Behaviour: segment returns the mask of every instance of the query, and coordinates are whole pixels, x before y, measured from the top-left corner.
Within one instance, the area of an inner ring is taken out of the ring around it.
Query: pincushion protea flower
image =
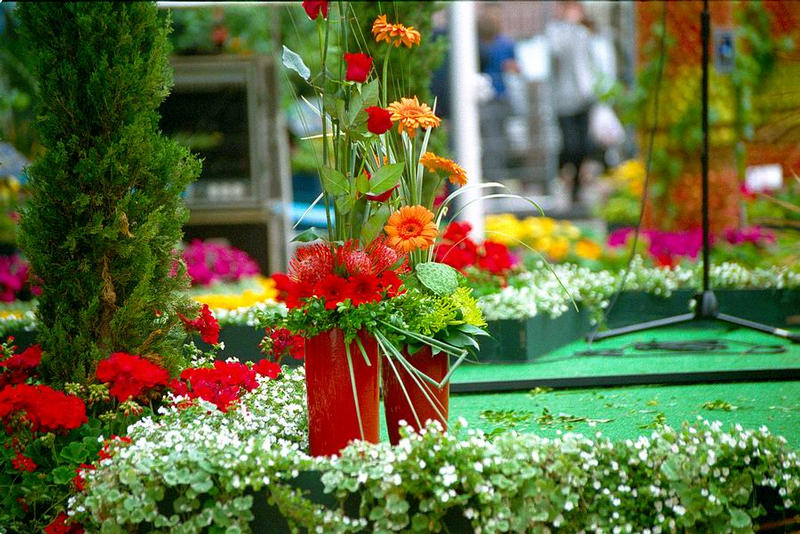
[[[391,118],[392,122],[399,122],[398,132],[405,130],[408,135],[413,138],[415,136],[417,128],[425,129],[439,126],[442,120],[434,114],[432,110],[427,104],[419,102],[416,96],[412,98],[402,98],[398,101],[393,102],[389,104],[388,109],[391,113]]]
[[[403,206],[391,215],[384,229],[389,238],[387,242],[392,247],[402,252],[410,252],[417,249],[422,249],[432,246],[438,234],[438,230],[436,224],[432,222],[434,214],[422,206],[417,205],[413,206]]]
[[[385,14],[379,16],[373,23],[372,32],[377,42],[385,41],[399,48],[402,44],[411,49],[413,44],[419,45],[421,41],[421,33],[411,26],[407,27],[400,23],[391,24],[387,22]]]

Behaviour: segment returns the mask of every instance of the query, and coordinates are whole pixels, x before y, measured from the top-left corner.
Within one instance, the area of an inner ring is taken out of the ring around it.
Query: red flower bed
[[[165,369],[138,356],[125,353],[119,352],[112,354],[109,358],[99,362],[96,372],[97,378],[102,382],[110,384],[110,392],[120,403],[132,398],[137,399],[142,397],[158,386],[164,386],[168,383],[169,375]]]

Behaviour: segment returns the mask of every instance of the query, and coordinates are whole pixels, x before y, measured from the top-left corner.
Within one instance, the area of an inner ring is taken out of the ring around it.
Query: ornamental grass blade
[[[296,229],[298,227],[305,217],[323,197],[325,193],[320,193],[312,203],[306,209],[298,220],[293,226],[292,229]]]
[[[419,388],[438,416],[444,421],[446,420],[441,411],[436,406],[436,402],[425,388],[423,383],[416,377],[418,376],[434,385],[440,390],[444,383],[439,384],[433,379],[418,369],[413,367],[390,341],[381,334],[376,334],[383,338],[383,341],[390,350],[389,351],[406,370],[409,375]],[[388,358],[391,362],[392,357]],[[418,423],[420,422],[417,416]]]
[[[360,409],[360,405],[358,401],[357,386],[356,384],[354,370],[349,343],[345,342],[345,348],[349,369],[354,402],[355,402],[356,412],[360,434],[362,441],[366,438],[365,437]]]
[[[389,364],[394,372],[398,382],[400,385],[404,395],[411,409],[418,426],[421,427],[421,423],[418,415],[414,407],[410,397],[404,383],[401,378],[399,373],[396,368],[393,362],[393,358],[388,355],[388,351],[383,345],[382,341],[376,337],[379,345],[384,353],[387,357],[386,360]]]

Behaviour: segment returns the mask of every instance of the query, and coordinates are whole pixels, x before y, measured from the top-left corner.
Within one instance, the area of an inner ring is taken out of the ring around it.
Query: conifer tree
[[[153,3],[72,2],[20,3],[21,28],[35,59],[34,73],[40,85],[41,98],[37,126],[47,153],[30,168],[30,199],[22,214],[20,243],[43,287],[36,313],[40,323],[39,339],[45,352],[42,365],[45,377],[55,383],[83,382],[92,377],[97,361],[116,351],[140,354],[175,370],[182,340],[176,314],[187,309],[185,268],[176,265],[174,252],[182,236],[181,228],[188,215],[180,194],[199,173],[200,164],[188,151],[160,133],[158,107],[170,90],[171,74],[167,60],[167,21]]]

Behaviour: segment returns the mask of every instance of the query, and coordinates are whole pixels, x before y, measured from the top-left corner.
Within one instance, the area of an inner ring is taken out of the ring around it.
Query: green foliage
[[[43,286],[37,313],[42,329],[39,336],[45,351],[44,374],[55,383],[86,381],[98,360],[114,351],[157,355],[174,371],[182,336],[177,327],[176,311],[185,311],[188,301],[182,292],[187,285],[184,269],[171,276],[175,260],[173,252],[181,238],[181,227],[187,215],[180,196],[186,185],[198,175],[200,164],[188,151],[159,133],[157,108],[167,94],[170,78],[167,61],[167,22],[158,15],[155,5],[146,3],[39,3],[19,6],[25,39],[34,54],[34,71],[40,86],[39,131],[47,152],[30,170],[31,199],[22,215],[20,242]]]

